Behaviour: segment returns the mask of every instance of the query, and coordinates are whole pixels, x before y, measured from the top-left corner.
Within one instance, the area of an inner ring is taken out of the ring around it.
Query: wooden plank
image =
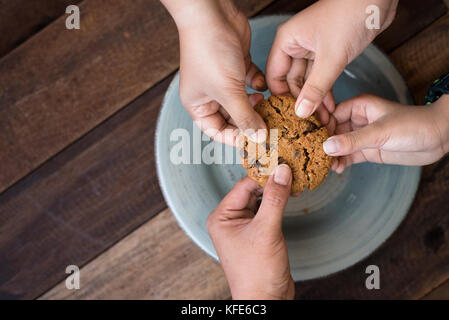
[[[406,43],[400,48],[391,53],[391,59],[405,78],[417,104],[422,104],[426,93],[431,84],[435,79],[449,71],[449,14],[443,17],[419,34],[414,38]]]
[[[72,264],[81,266],[125,236],[166,207],[157,180],[154,155],[154,139],[155,123],[163,97],[171,78],[167,78],[103,124],[100,130],[94,130],[43,165],[33,173],[6,191],[0,198],[0,298],[10,298],[25,299],[37,297],[64,278],[66,266]]]
[[[4,190],[110,116],[159,81],[178,68],[179,61],[178,38],[174,23],[159,1],[137,0],[132,1],[124,0],[88,0],[81,3],[81,30],[66,30],[64,17],[57,20],[19,48],[0,60],[0,148],[0,193]],[[247,0],[239,2],[247,15],[252,15],[272,0]]]
[[[399,46],[439,18],[443,16],[447,12],[447,8],[442,0],[428,0],[424,1],[420,0],[409,0],[405,1],[399,1],[398,9],[395,19],[388,29],[383,32],[375,41],[375,44],[382,48],[385,52],[390,52]]]
[[[65,10],[68,5],[77,5],[81,0],[47,0],[43,1],[33,0],[0,0],[0,35],[0,58],[17,47],[59,17],[65,14]]]
[[[81,269],[80,274],[80,290],[67,290],[64,280],[39,299],[230,299],[230,291],[221,266],[194,244],[178,226],[170,210],[166,209],[153,219],[145,224]]]
[[[449,300],[449,280],[448,280],[438,287],[426,295],[421,299],[425,300]]]

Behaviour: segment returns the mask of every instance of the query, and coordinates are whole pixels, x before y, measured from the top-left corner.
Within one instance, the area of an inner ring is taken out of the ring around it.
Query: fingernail
[[[327,139],[323,144],[323,148],[326,154],[333,154],[339,152],[340,148],[340,146],[338,140],[334,139]]]
[[[275,168],[274,179],[275,183],[279,184],[280,185],[284,185],[284,186],[288,185],[290,180],[291,174],[291,169],[286,164],[282,164]]]
[[[266,130],[264,129],[259,129],[258,131],[250,135],[249,137],[253,142],[258,143],[262,143],[266,141],[267,135]]]
[[[295,110],[298,117],[302,118],[306,118],[311,115],[314,107],[314,103],[306,99],[302,99],[296,107],[296,110]]]

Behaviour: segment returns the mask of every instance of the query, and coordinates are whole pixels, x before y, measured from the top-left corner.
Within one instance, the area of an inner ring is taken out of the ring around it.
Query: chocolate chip
[[[246,159],[248,157],[248,153],[247,150],[243,149],[241,149],[240,154],[242,158]]]
[[[278,157],[278,164],[282,164],[286,162],[285,161],[283,157]]]
[[[307,121],[307,125],[306,125],[304,133],[308,133],[313,131],[317,129],[318,127],[313,123],[309,121]]]
[[[299,156],[299,150],[295,150],[294,157],[294,158],[298,158]]]

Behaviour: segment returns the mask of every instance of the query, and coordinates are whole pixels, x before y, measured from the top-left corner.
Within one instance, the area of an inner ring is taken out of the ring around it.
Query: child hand
[[[207,221],[208,230],[226,275],[234,299],[292,299],[294,295],[294,283],[291,276],[286,244],[281,230],[283,213],[290,193],[292,178],[290,168],[284,164],[276,168],[264,189],[262,202],[258,211],[255,216],[257,200],[261,193],[256,183],[247,177],[239,181],[211,214]]]
[[[379,163],[407,165],[424,165],[432,163],[440,159],[449,149],[449,95],[445,95],[432,105],[420,106],[407,106],[370,95],[363,95],[343,102],[338,105],[333,116],[337,119],[336,135],[324,142],[323,147],[325,152],[332,156],[339,156],[333,163],[332,169],[339,173],[352,164],[368,161]]]
[[[279,27],[267,62],[266,77],[269,88],[273,94],[284,94],[290,92],[297,98],[295,109],[299,117],[308,117],[317,109],[321,122],[326,126],[330,120],[328,112],[333,113],[334,105],[331,89],[334,83],[345,67],[363,51],[373,40],[377,35],[390,25],[394,17],[398,0],[347,0],[343,1],[329,0],[321,0],[300,12]],[[368,16],[365,12],[366,8],[373,4],[380,8],[380,29],[371,30],[366,27],[365,22]]]

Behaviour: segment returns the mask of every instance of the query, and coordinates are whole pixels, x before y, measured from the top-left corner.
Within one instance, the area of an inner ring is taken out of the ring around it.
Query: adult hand
[[[324,142],[323,147],[327,154],[338,157],[334,161],[332,169],[340,173],[351,164],[367,161],[381,163],[407,165],[427,165],[438,160],[449,151],[449,95],[444,95],[436,102],[431,105],[421,106],[407,106],[371,95],[364,95],[344,101],[338,105],[333,115],[337,120],[336,135]]]
[[[279,27],[267,62],[266,77],[269,88],[273,94],[284,94],[290,92],[297,98],[295,109],[298,116],[302,118],[308,117],[317,110],[320,121],[332,131],[334,124],[328,122],[333,121],[328,114],[333,112],[335,106],[331,92],[332,86],[345,67],[365,49],[377,35],[390,25],[394,17],[398,0],[321,0],[300,12]],[[377,5],[380,13],[380,29],[368,29],[365,22],[367,18],[366,9],[369,5]]]
[[[254,133],[248,135],[252,140],[261,142],[266,139],[266,126],[260,115],[255,112],[245,89],[245,84],[256,90],[267,90],[264,75],[251,60],[250,52],[251,32],[247,18],[236,8],[231,0],[162,0],[175,20],[179,31],[181,56],[180,71],[180,94],[182,102],[191,115],[196,124],[204,131],[217,141],[236,146],[236,135],[229,131],[225,133],[225,129],[238,129]]]
[[[208,218],[207,223],[208,230],[226,275],[234,299],[292,299],[294,295],[294,283],[291,277],[286,244],[281,230],[283,213],[290,193],[292,178],[290,168],[283,163],[275,169],[264,189],[262,201],[257,214],[255,214],[257,200],[261,193],[256,183],[247,177],[239,181]]]

